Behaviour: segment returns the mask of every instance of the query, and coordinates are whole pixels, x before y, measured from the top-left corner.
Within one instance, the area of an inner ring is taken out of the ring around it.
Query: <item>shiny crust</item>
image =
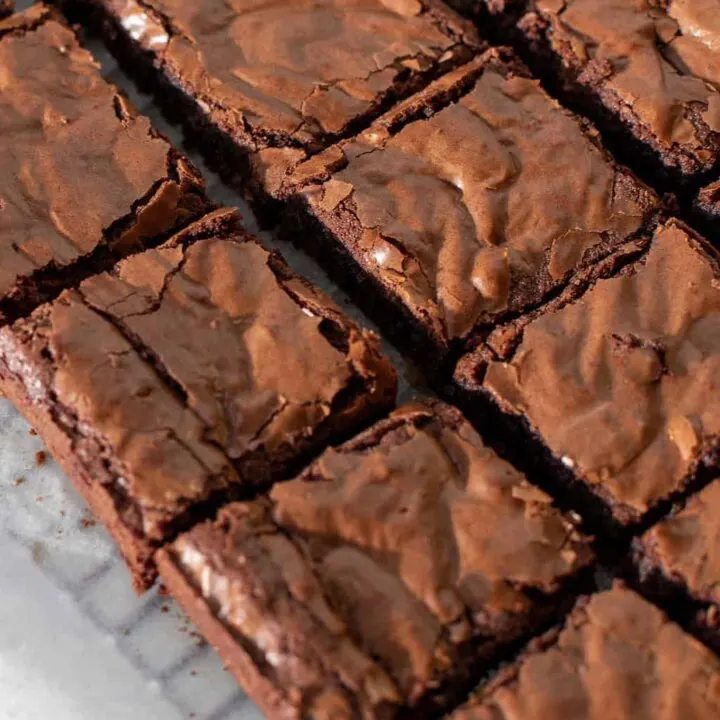
[[[687,720],[712,720],[720,715],[720,660],[669,620],[655,607],[631,591],[617,585],[613,589],[582,601],[570,616],[563,630],[536,641],[518,662],[502,672],[494,682],[450,716],[450,720],[554,720],[561,718],[576,720]]]
[[[594,131],[548,97],[515,58],[504,51],[492,51],[432,85],[426,91],[387,114],[355,139],[343,142],[297,166],[281,180],[275,192],[299,205],[338,243],[389,298],[403,306],[440,348],[465,340],[501,319],[532,307],[578,272],[645,230],[645,222],[657,206],[656,196],[600,149]],[[268,157],[269,176],[276,157]]]
[[[528,3],[529,14],[519,23],[531,48],[540,57],[550,62],[571,93],[579,90],[592,102],[596,102],[631,134],[649,149],[663,165],[682,179],[707,171],[717,163],[720,153],[720,64],[719,56],[720,38],[717,9],[711,0],[536,0]]]
[[[392,717],[403,707],[423,718],[458,696],[478,663],[549,618],[561,592],[570,594],[567,582],[592,561],[588,543],[576,530],[573,522],[553,509],[551,500],[487,448],[457,410],[438,404],[407,406],[345,445],[327,451],[297,479],[274,486],[267,499],[232,505],[221,510],[217,520],[197,527],[160,554],[160,568],[167,585],[216,646],[249,693],[273,717]]]
[[[72,282],[89,266],[121,256],[163,238],[207,208],[203,183],[196,170],[152,129],[146,117],[138,116],[116,88],[102,78],[98,64],[78,44],[73,32],[43,5],[37,5],[0,23],[0,64],[3,68],[3,90],[0,102],[0,151],[3,155],[0,212],[0,320],[11,321]]]
[[[560,468],[602,499],[621,526],[636,522],[651,509],[691,486],[699,465],[711,460],[717,447],[720,397],[713,381],[719,365],[720,270],[717,254],[680,222],[672,220],[659,227],[647,253],[611,279],[600,280],[575,302],[562,299],[530,317],[494,332],[485,346],[462,360],[455,375],[460,384],[488,397],[508,415],[522,417],[547,447]]]

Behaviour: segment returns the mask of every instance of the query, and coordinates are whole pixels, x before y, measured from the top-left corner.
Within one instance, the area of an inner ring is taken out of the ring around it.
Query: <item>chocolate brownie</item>
[[[503,671],[483,690],[450,716],[451,720],[689,720],[715,720],[720,714],[720,660],[693,638],[667,619],[661,611],[633,592],[616,584],[613,589],[580,601],[561,630],[547,635],[532,644],[520,659]]]
[[[670,179],[683,182],[695,179],[718,164],[720,157],[720,30],[716,0],[527,0],[528,12],[520,22],[521,37],[530,52],[565,92],[605,128],[621,136],[625,144],[624,155],[634,161],[643,158],[650,170],[661,171]]]
[[[13,12],[14,8],[14,0],[0,0],[0,18],[9,15]]]
[[[396,374],[379,351],[377,337],[356,327],[322,294],[290,271],[279,256],[269,252],[242,231],[236,212],[222,209],[200,220],[159,248],[129,257],[109,272],[94,276],[0,333],[0,387],[36,428],[63,467],[117,539],[140,587],[153,581],[152,552],[178,530],[189,526],[217,497],[245,495],[271,482],[294,475],[302,461],[322,449],[326,442],[349,433],[388,411],[395,402]]]
[[[334,139],[354,132],[402,96],[408,95],[441,73],[468,60],[479,43],[474,27],[438,0],[281,0],[269,3],[264,0],[202,0],[190,3],[183,0],[56,0],[72,16],[87,23],[89,10],[93,10],[101,31],[118,56],[142,82],[153,73],[159,101],[176,119],[185,120],[190,132],[233,184],[246,185],[254,153],[267,148],[312,152],[329,144]],[[249,187],[250,191],[263,195],[262,187]]]
[[[204,195],[204,185],[196,170],[164,139],[155,132],[146,118],[137,115],[115,87],[104,80],[98,64],[80,47],[72,31],[45,6],[37,5],[0,22],[0,65],[2,76],[0,107],[0,324],[14,320],[97,268],[109,267],[118,257],[149,244],[157,243],[210,207]]]
[[[716,233],[720,232],[720,180],[717,180],[705,186],[698,192],[694,202],[693,209],[695,224],[707,231],[708,236],[714,237]]]
[[[677,613],[678,617],[686,619],[715,650],[720,654],[720,558],[716,555],[720,534],[720,483],[716,481],[707,486],[703,491],[689,499],[686,505],[664,521],[656,525],[634,543],[634,558],[639,579],[644,590]]]
[[[676,219],[660,224],[647,251],[610,278],[600,279],[582,296],[572,291],[536,312],[496,330],[483,345],[462,359],[454,375],[460,388],[459,401],[477,421],[503,424],[514,438],[508,445],[522,467],[535,463],[555,491],[586,505],[586,514],[609,523],[605,529],[627,530],[695,484],[703,466],[716,463],[720,425],[720,389],[716,381],[720,366],[720,257],[707,243]]]
[[[551,498],[529,484],[523,476],[489,449],[456,409],[439,403],[406,406],[346,444],[327,451],[297,479],[275,486],[266,498],[224,507],[214,522],[202,523],[157,554],[163,580],[251,696],[271,718],[391,718],[402,713],[414,718],[432,716],[467,691],[471,674],[525,634],[550,623],[581,588],[592,558],[587,539],[580,535],[573,521],[553,508]]]
[[[443,78],[381,118],[365,132],[298,165],[272,189],[291,204],[289,227],[308,249],[335,266],[350,265],[358,283],[370,289],[356,294],[361,302],[369,295],[382,305],[379,318],[392,317],[383,306],[396,306],[408,325],[436,355],[442,356],[455,345],[463,345],[498,321],[536,305],[565,282],[629,240],[643,234],[657,206],[656,196],[601,150],[594,130],[551,99],[509,51],[493,50]],[[407,345],[408,330],[386,321],[387,333]]]

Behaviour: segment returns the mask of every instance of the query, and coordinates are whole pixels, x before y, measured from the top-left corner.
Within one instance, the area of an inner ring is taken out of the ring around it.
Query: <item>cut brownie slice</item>
[[[267,148],[314,151],[363,125],[398,99],[409,94],[439,74],[467,60],[479,43],[473,26],[437,0],[282,0],[270,3],[260,0],[201,0],[194,2],[177,0],[56,0],[70,15],[87,22],[88,10],[93,10],[105,38],[141,81],[148,79],[150,70],[156,79],[159,102],[189,126],[190,134],[201,142],[225,176],[242,185],[247,182],[250,155]]]
[[[503,647],[550,622],[581,588],[592,558],[587,539],[579,534],[573,522],[553,508],[550,497],[528,484],[524,477],[490,450],[455,408],[438,404],[406,406],[345,445],[327,451],[297,479],[274,487],[266,499],[226,506],[215,521],[200,525],[157,554],[163,580],[256,702],[273,718],[376,718],[432,716],[467,690],[471,671],[497,657]]]
[[[673,180],[688,181],[717,165],[720,155],[720,28],[716,3],[704,0],[527,0],[528,13],[520,22],[521,36],[532,54],[574,100],[606,128],[634,141],[634,148],[624,148],[627,155],[639,151],[654,171],[660,169]]]
[[[635,720],[714,720],[720,716],[720,660],[698,642],[665,617],[661,611],[628,589],[616,584],[613,589],[580,601],[561,631],[552,633],[534,642],[519,660],[504,670],[483,690],[450,716],[454,720]]]
[[[0,155],[2,159],[0,190],[0,323],[11,321],[100,266],[148,243],[157,242],[208,209],[203,183],[195,169],[152,129],[147,119],[136,115],[116,88],[102,78],[98,64],[79,46],[72,31],[42,4],[0,22],[0,66],[2,70],[2,91],[0,95]]]
[[[693,625],[713,648],[720,654],[720,557],[716,556],[720,540],[720,483],[716,481],[688,501],[687,505],[672,516],[655,526],[634,543],[634,558],[638,575],[644,589]]]
[[[358,284],[370,284],[370,292],[358,293],[360,303],[370,295],[382,303],[382,316],[400,315],[435,354],[442,355],[454,344],[464,344],[500,319],[535,306],[553,290],[646,230],[646,221],[658,205],[655,196],[599,148],[595,132],[549,97],[511,54],[495,49],[448,75],[383,117],[359,137],[339,144],[297,166],[292,173],[285,175],[273,192],[292,201],[291,228],[300,222],[307,231],[307,248],[338,267],[350,263]],[[400,309],[394,315],[385,312],[386,305]],[[405,328],[397,342],[408,344]],[[393,323],[386,323],[388,335],[393,333]]]
[[[635,524],[660,503],[667,502],[692,485],[702,464],[715,464],[720,430],[720,388],[717,383],[720,361],[720,259],[714,250],[680,222],[672,219],[658,227],[647,253],[611,278],[598,280],[591,289],[572,302],[573,293],[494,332],[487,343],[462,359],[456,371],[460,402],[479,420],[499,410],[515,436],[509,447],[522,467],[537,461],[556,491],[585,503],[615,530]]]
[[[385,413],[394,405],[396,380],[373,335],[356,327],[322,294],[291,273],[280,257],[265,250],[239,229],[239,218],[233,211],[216,211],[154,250],[134,255],[110,272],[93,277],[0,333],[0,387],[38,430],[48,446],[117,539],[140,587],[153,581],[152,551],[180,529],[188,527],[217,497],[244,493],[295,473],[302,460],[321,449],[328,440],[340,437]]]

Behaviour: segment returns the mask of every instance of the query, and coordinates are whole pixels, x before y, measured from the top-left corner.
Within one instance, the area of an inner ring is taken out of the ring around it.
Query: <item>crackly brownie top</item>
[[[308,184],[303,191],[316,212],[325,218],[332,212],[339,218],[334,226],[365,267],[387,285],[443,339],[466,336],[478,322],[489,321],[507,311],[520,309],[537,300],[582,262],[584,254],[606,243],[621,241],[639,229],[653,196],[616,167],[595,145],[577,120],[544,93],[537,82],[518,74],[489,54],[486,69],[462,98],[430,117],[410,122],[395,133],[386,130],[393,120],[384,118],[356,140],[341,144],[342,162],[336,157],[337,147],[327,152],[328,168],[342,167],[320,184]],[[296,168],[299,180],[319,166],[319,157]],[[481,59],[469,73],[476,72]]]
[[[699,121],[715,132],[720,132],[720,15],[716,0],[547,0],[536,0],[533,4],[552,25],[553,42],[568,49],[582,65],[592,64],[586,74],[617,93],[621,104],[629,107],[663,144],[687,146],[703,163],[711,159],[711,150],[705,146],[705,137],[697,128]]]
[[[191,244],[173,241],[158,249],[133,256],[117,265],[114,271],[86,280],[78,290],[88,304],[126,329],[154,359],[208,426],[206,436],[219,444],[235,459],[259,449],[266,453],[293,454],[293,447],[326,423],[343,425],[367,405],[389,403],[395,388],[395,374],[379,350],[379,342],[373,334],[358,328],[322,294],[290,272],[278,256],[271,254],[247,234],[201,237]],[[234,212],[222,210],[210,217],[232,221]],[[248,481],[263,481],[262,469],[257,467]]]
[[[683,510],[652,528],[641,540],[644,554],[665,574],[685,585],[690,593],[698,599],[720,603],[720,496],[720,484],[716,481],[690,500]]]
[[[123,242],[129,242],[164,231],[176,221],[181,191],[178,182],[169,175],[178,173],[167,142],[152,134],[148,119],[135,116],[115,88],[102,78],[98,64],[78,44],[71,30],[56,20],[45,7],[37,5],[0,23],[0,238],[0,297],[13,289],[20,279],[49,264],[66,265],[97,247],[112,224],[132,217],[135,221],[124,229]]]
[[[377,99],[408,73],[421,71],[455,51],[465,25],[448,11],[441,11],[436,0],[230,0],[204,0],[195,3],[184,0],[155,0],[140,3],[133,0],[105,0],[132,37],[161,58],[166,70],[206,105],[228,120],[233,119],[258,133],[254,138],[260,147],[272,136],[309,143],[313,138],[342,131],[351,120],[366,113]]]
[[[660,610],[629,590],[616,586],[611,590],[598,594],[574,611],[556,641],[546,648],[528,651],[520,663],[504,674],[486,690],[451,715],[452,720],[602,720],[712,720],[720,716],[720,661],[707,649],[666,618]]]
[[[647,256],[613,278],[601,280],[579,300],[540,315],[526,327],[516,348],[507,357],[489,363],[483,384],[508,411],[524,414],[555,455],[610,498],[641,513],[662,498],[681,488],[699,459],[720,431],[720,392],[716,384],[720,366],[720,280],[717,256],[702,247],[679,222],[671,221],[658,228]]]
[[[552,508],[551,500],[488,448],[457,411],[437,403],[434,407],[408,405],[351,442],[328,451],[297,479],[275,486],[267,501],[233,505],[221,512],[217,521],[197,528],[174,543],[171,557],[226,624],[259,659],[290,705],[301,704],[307,717],[326,717],[321,711],[334,706],[339,714],[327,717],[370,717],[372,709],[385,703],[414,704],[435,681],[447,680],[458,661],[458,645],[508,639],[516,635],[539,592],[553,592],[561,579],[591,561],[588,547],[571,522]]]

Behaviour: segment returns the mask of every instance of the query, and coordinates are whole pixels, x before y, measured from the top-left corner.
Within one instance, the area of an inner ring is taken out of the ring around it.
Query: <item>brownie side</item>
[[[406,406],[350,442],[327,451],[297,479],[276,486],[265,499],[224,507],[214,522],[203,523],[158,554],[163,580],[248,692],[270,717],[325,717],[333,708],[339,717],[435,717],[470,689],[473,676],[527,636],[548,626],[586,583],[592,557],[587,539],[578,533],[573,521],[554,510],[550,499],[487,448],[456,409],[438,403]]]
[[[632,556],[635,575],[641,589],[686,625],[719,654],[720,652],[720,635],[718,631],[720,603],[720,566],[716,557],[718,534],[717,508],[720,497],[720,485],[714,481],[675,510],[672,515],[653,527],[634,541]]]
[[[237,71],[241,82],[227,92],[222,92],[223,82],[203,82],[210,72],[201,59],[191,57],[190,47],[204,43],[185,35],[196,23],[184,3],[173,9],[168,3],[116,2],[112,0],[53,0],[71,19],[98,30],[118,59],[144,89],[151,91],[169,118],[184,125],[188,141],[197,146],[226,182],[245,194],[265,226],[277,221],[278,205],[266,191],[255,172],[256,152],[272,148],[295,159],[317,151],[340,137],[351,136],[399,100],[415,92],[436,77],[470,59],[482,44],[472,23],[463,19],[439,0],[409,0],[391,5],[372,0],[347,9],[329,3],[315,8],[319,14],[337,15],[330,30],[321,34],[322,22],[310,23],[301,14],[310,11],[310,3],[287,3],[288,8],[251,8],[235,4],[238,22],[247,22],[253,12],[259,16],[248,33],[235,36],[241,46],[243,37],[256,44],[245,50],[228,42],[233,33],[226,33],[227,63],[215,63],[215,70],[228,76],[233,64],[258,59],[257,78],[251,71],[247,85],[242,68]],[[282,106],[296,91],[293,68],[287,71],[287,87],[279,89],[264,106],[257,97],[265,97],[264,72],[271,79],[275,62],[262,65],[261,58],[268,50],[259,37],[274,28],[278,31],[267,42],[282,42],[296,24],[307,28],[308,38],[287,44],[289,48],[311,48],[310,34],[322,45],[316,56],[324,59],[323,74],[333,70],[330,82],[319,79],[309,90],[301,110],[308,118],[273,118],[272,106]],[[340,25],[350,34],[364,32],[373,43],[381,42],[383,23],[400,19],[396,40],[380,51],[356,52],[357,48],[337,30]],[[375,57],[367,76],[342,80],[339,69],[367,62]],[[205,2],[221,28],[231,20],[229,10],[212,6],[219,3]],[[342,123],[332,113],[349,114]],[[435,40],[420,41],[423,32]],[[216,37],[207,49],[215,51]],[[316,104],[320,119],[312,114]],[[333,63],[329,56],[339,55]]]
[[[630,590],[616,583],[613,589],[580,600],[562,628],[534,641],[517,661],[507,668],[449,717],[454,720],[548,720],[567,716],[577,720],[594,720],[605,716],[625,720],[654,720],[662,707],[662,716],[672,720],[688,717],[706,720],[717,717],[720,706],[720,660],[669,620],[661,611]]]
[[[613,0],[572,0],[564,3],[531,2],[512,37],[519,42],[533,68],[541,72],[565,99],[591,117],[607,135],[615,150],[633,167],[641,168],[644,175],[671,187],[673,183],[689,184],[705,177],[720,162],[720,66],[710,45],[713,37],[712,11],[701,4],[692,4],[679,0],[618,3]]]
[[[718,460],[713,415],[717,395],[710,379],[716,356],[708,340],[696,340],[696,335],[713,338],[717,301],[716,281],[720,267],[716,251],[679,221],[673,220],[659,226],[647,252],[623,267],[614,276],[597,279],[579,293],[571,293],[493,333],[486,343],[461,360],[455,374],[458,401],[469,416],[486,427],[485,412],[512,434],[506,448],[513,460],[541,483],[566,497],[605,533],[620,536],[639,531],[669,510],[674,502],[706,482],[706,475]],[[661,310],[673,301],[673,313]]]
[[[391,111],[356,138],[341,143],[283,173],[277,173],[268,157],[268,186],[275,184],[274,193],[289,202],[281,234],[302,246],[331,268],[399,345],[428,350],[435,363],[483,337],[494,325],[538,305],[572,278],[651,229],[659,204],[655,195],[600,148],[595,130],[551,100],[509,51],[494,49],[440,80]]]
[[[206,197],[204,183],[195,168],[150,126],[149,120],[137,114],[115,87],[105,81],[92,57],[79,46],[73,33],[47,6],[37,5],[0,22],[0,59],[7,74],[0,115],[0,138],[6,176],[0,206],[3,212],[0,284],[0,322],[12,322],[93,272],[110,266],[120,257],[158,243],[212,207]]]

